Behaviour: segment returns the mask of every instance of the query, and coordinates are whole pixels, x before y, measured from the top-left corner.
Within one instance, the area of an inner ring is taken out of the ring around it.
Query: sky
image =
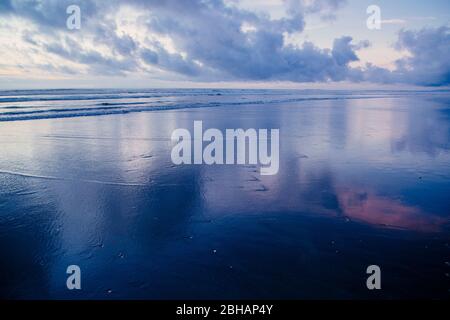
[[[182,87],[265,88],[448,88],[450,81],[450,1],[446,0],[367,0],[108,0],[0,0],[0,89],[43,88],[121,88]],[[381,22],[379,29],[369,28],[366,23],[371,14],[366,11],[371,4],[379,7]],[[67,20],[74,17],[65,11],[71,4],[80,7],[80,28],[68,29]]]

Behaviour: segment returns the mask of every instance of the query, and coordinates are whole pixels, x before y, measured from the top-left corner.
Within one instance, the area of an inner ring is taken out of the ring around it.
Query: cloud
[[[381,24],[400,25],[408,23],[407,22],[406,20],[402,19],[387,19],[385,20],[381,20]]]
[[[196,76],[202,72],[201,67],[194,61],[183,58],[182,55],[175,53],[170,53],[162,47],[159,46],[156,51],[149,49],[143,49],[141,52],[141,57],[145,63],[168,70],[184,75],[191,76]]]
[[[400,31],[396,45],[396,49],[407,51],[409,55],[396,61],[396,69],[391,71],[369,64],[362,72],[364,79],[369,82],[386,83],[403,83],[424,86],[446,86],[450,84],[450,61],[448,58],[448,52],[450,52],[450,28],[446,26],[436,28],[425,28],[417,31],[405,30]]]
[[[300,14],[319,14],[323,20],[335,20],[337,11],[344,6],[348,2],[345,0],[284,0],[287,4],[287,8],[289,12],[296,12]]]
[[[83,8],[83,14],[86,18],[94,16],[99,13],[97,2],[92,0],[2,0],[0,6],[0,13],[20,16],[31,20],[43,29],[47,29],[47,33],[53,29],[64,29],[66,26],[66,18],[67,20],[66,10],[69,5],[77,5]]]
[[[76,42],[67,37],[64,41],[65,45],[59,43],[43,44],[46,51],[75,62],[86,65],[95,73],[106,74],[106,75],[123,74],[124,71],[131,71],[136,70],[136,62],[132,59],[125,59],[109,58],[94,50],[88,50],[84,49]]]
[[[397,49],[406,50],[412,55],[410,57],[406,57],[397,61],[397,72],[402,73],[406,78],[402,80],[422,85],[433,86],[446,85],[450,84],[450,61],[449,57],[450,47],[450,28],[446,26],[438,28],[427,28],[417,31],[406,31],[404,30],[399,33],[399,39],[397,43]]]
[[[369,46],[369,42],[364,42],[357,45],[351,45],[352,38],[348,36],[343,37],[335,40],[333,46],[332,55],[338,65],[342,66],[346,65],[351,62],[360,60],[359,59],[356,54],[355,50]]]
[[[125,75],[135,72],[157,74],[164,72],[194,81],[289,81],[296,82],[363,81],[379,83],[404,83],[431,86],[448,85],[450,68],[447,56],[449,51],[449,27],[400,32],[397,49],[409,52],[409,56],[396,61],[396,69],[392,71],[369,64],[362,68],[351,67],[351,63],[359,60],[357,52],[369,46],[367,41],[354,43],[352,37],[344,36],[334,40],[332,48],[323,49],[308,41],[295,45],[285,43],[286,34],[303,32],[305,27],[305,15],[316,14],[327,20],[346,2],[341,0],[284,0],[288,14],[275,20],[267,14],[247,10],[221,0],[167,0],[163,1],[151,0],[108,1],[92,0],[5,0],[0,3],[0,15],[18,17],[32,22],[34,29],[30,28],[21,34],[21,39],[44,55],[52,55],[64,60],[84,67],[85,72],[94,75],[114,74]],[[82,30],[75,32],[66,29],[66,6],[77,3],[82,9]],[[125,6],[138,14],[135,30],[125,30],[119,26],[121,22],[116,13]],[[137,36],[138,30],[145,36]],[[58,70],[65,70],[59,66]]]
[[[228,78],[242,80],[284,80],[300,82],[325,81],[345,78],[347,63],[351,60],[343,61],[344,55],[352,54],[352,60],[358,60],[350,42],[352,38],[346,38],[346,43],[337,43],[332,54],[329,50],[322,50],[316,47],[311,43],[306,43],[301,47],[285,46],[283,33],[303,30],[304,24],[303,11],[293,9],[289,17],[272,21],[268,16],[259,16],[254,13],[226,6],[220,1],[191,1],[187,3],[175,1],[169,1],[163,4],[153,7],[147,21],[148,29],[158,33],[162,36],[169,36],[176,44],[178,49],[186,54],[191,61],[199,61],[204,66],[215,71],[219,74]],[[317,1],[317,5],[307,10],[316,11],[326,3],[330,3],[333,8],[341,1]],[[253,26],[245,31],[241,29],[244,23]],[[134,1],[145,7],[149,7],[148,2]],[[147,57],[154,61],[156,52]],[[288,6],[294,5],[295,1],[289,1]],[[172,14],[179,11],[176,17]],[[171,65],[165,65],[169,70]],[[202,76],[200,70],[197,75]]]
[[[96,24],[93,28],[92,32],[94,36],[94,42],[101,43],[106,45],[113,50],[115,54],[126,56],[130,55],[137,49],[138,45],[130,35],[118,35],[117,26],[114,21],[108,21],[102,23]]]

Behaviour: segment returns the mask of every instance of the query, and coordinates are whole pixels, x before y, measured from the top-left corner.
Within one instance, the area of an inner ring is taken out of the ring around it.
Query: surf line
[[[252,128],[246,130],[240,129],[226,129],[224,134],[219,129],[211,128],[203,132],[203,125],[202,121],[194,121],[194,129],[193,140],[189,130],[183,128],[175,129],[171,135],[171,139],[178,142],[172,149],[171,156],[172,162],[176,165],[189,164],[224,165],[222,164],[230,165],[234,164],[243,165],[247,164],[260,165],[260,175],[276,175],[279,170],[279,129],[270,129],[270,140],[268,137],[268,129],[261,129],[257,130]],[[270,143],[270,153],[269,150],[269,141]],[[203,148],[205,142],[207,145]]]
[[[110,182],[97,180],[75,179],[58,177],[50,176],[37,175],[17,172],[0,170],[0,174],[3,174],[24,177],[29,178],[59,181],[81,182],[88,183],[99,184],[117,186],[136,186],[143,187],[148,186],[144,184],[132,183]]]

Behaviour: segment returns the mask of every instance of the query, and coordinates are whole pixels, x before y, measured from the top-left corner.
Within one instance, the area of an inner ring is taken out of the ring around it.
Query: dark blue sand
[[[178,299],[250,298],[359,299],[450,298],[450,95],[446,92],[425,93],[369,92],[360,93],[193,90],[176,91],[116,92],[104,91],[101,102],[95,99],[100,92],[3,92],[0,104],[0,297],[14,299],[127,299],[131,298]],[[277,176],[260,176],[258,166],[173,166],[170,158],[172,130],[183,127],[192,129],[194,120],[202,120],[204,128],[280,128],[280,170]],[[82,272],[82,291],[66,290],[66,267],[72,264],[80,265]],[[382,273],[382,291],[369,291],[366,287],[366,267],[373,264],[380,265]],[[81,118],[79,108],[94,108]]]

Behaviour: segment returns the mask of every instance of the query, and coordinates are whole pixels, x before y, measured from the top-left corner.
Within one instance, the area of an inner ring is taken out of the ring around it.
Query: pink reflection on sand
[[[340,205],[344,213],[349,217],[353,219],[362,221],[371,224],[427,232],[436,232],[440,231],[442,225],[448,222],[448,220],[432,214],[423,211],[416,207],[404,205],[399,201],[376,195],[373,192],[345,190],[337,193]]]

